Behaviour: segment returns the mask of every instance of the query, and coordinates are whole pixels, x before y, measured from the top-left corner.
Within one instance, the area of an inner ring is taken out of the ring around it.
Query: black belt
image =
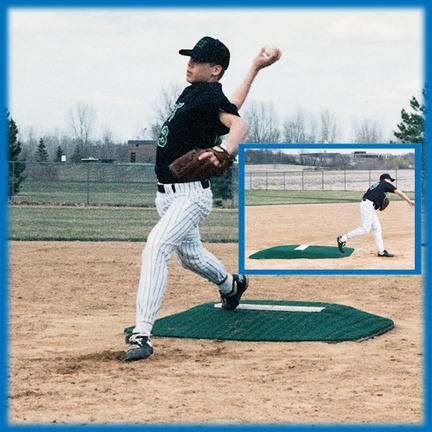
[[[176,192],[175,184],[158,184],[157,187],[158,192],[163,193],[167,192],[166,191],[166,188],[171,187],[172,191],[175,192]],[[210,187],[210,183],[209,180],[205,179],[206,180],[201,180],[200,182],[204,190],[205,189]]]
[[[373,203],[374,209],[378,209],[380,207],[373,202],[373,201],[363,198],[362,201],[369,201]]]

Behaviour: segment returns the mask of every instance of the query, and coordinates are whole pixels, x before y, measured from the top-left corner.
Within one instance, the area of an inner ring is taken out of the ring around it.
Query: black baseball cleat
[[[148,335],[147,334],[133,333],[126,337],[126,343],[130,344],[125,356],[125,361],[132,361],[149,358],[153,353],[153,348]]]
[[[236,309],[240,302],[241,297],[248,287],[249,280],[245,275],[241,275],[233,274],[233,287],[230,293],[226,294],[220,293],[220,299],[222,303],[222,308],[228,310],[232,310]]]
[[[345,251],[344,247],[345,247],[346,244],[347,243],[341,240],[342,236],[338,236],[337,239],[338,247],[341,253],[344,253]]]
[[[382,251],[384,252],[378,252],[378,257],[392,257],[396,256],[394,254],[390,254],[387,250]]]

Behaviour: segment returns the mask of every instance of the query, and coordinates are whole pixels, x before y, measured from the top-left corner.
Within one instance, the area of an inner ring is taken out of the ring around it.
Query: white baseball
[[[276,48],[275,46],[267,45],[266,44],[264,52],[266,56],[271,56]]]

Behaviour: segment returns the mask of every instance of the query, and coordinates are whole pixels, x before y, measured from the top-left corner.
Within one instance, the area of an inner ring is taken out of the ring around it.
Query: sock
[[[341,238],[341,241],[346,242],[348,240],[347,235],[343,235]]]
[[[144,323],[137,323],[133,331],[133,333],[138,333],[148,335],[150,338],[152,327],[150,324]]]
[[[225,279],[222,283],[218,284],[217,285],[219,289],[223,294],[227,294],[232,290],[233,286],[233,278],[231,274],[227,274],[226,278]]]

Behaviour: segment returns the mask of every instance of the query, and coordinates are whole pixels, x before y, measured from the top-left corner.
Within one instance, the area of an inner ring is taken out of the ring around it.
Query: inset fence
[[[246,190],[305,190],[350,191],[365,191],[374,183],[378,181],[380,176],[383,172],[382,170],[318,170],[286,171],[282,172],[278,171],[252,171],[253,167],[250,167],[251,171],[245,173],[244,185]],[[415,169],[405,169],[403,170],[389,170],[385,171],[395,178],[395,185],[405,192],[415,192]]]

